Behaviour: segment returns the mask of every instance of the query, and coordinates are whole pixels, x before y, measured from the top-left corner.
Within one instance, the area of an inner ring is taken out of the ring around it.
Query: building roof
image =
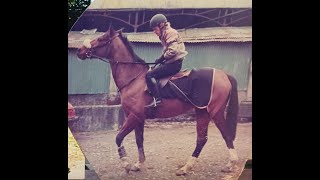
[[[137,8],[148,9],[152,8],[153,9],[172,9],[193,8],[251,8],[252,6],[252,0],[196,0],[198,1],[190,0],[160,0],[162,1],[156,0],[102,0],[94,0],[87,9],[116,9],[127,8],[132,9]]]
[[[212,28],[199,28],[178,30],[184,42],[189,43],[215,42],[248,42],[252,41],[252,27],[214,27]],[[70,31],[68,35],[68,48],[79,48],[82,44],[85,39],[89,39],[92,40],[102,35],[105,32],[96,32],[96,28],[91,30],[75,31]],[[160,43],[159,38],[152,32],[143,32],[139,33],[124,33],[127,37],[130,42],[153,43]]]

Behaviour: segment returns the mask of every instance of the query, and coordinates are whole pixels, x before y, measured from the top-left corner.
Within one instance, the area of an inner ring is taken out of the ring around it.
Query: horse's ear
[[[112,23],[111,21],[109,24],[109,25],[108,29],[106,33],[109,32],[109,33],[113,30]]]
[[[112,22],[110,22],[108,30],[109,33],[112,25]]]
[[[122,37],[122,32],[124,28],[122,28],[116,31],[116,32],[120,34]]]
[[[112,28],[114,27],[110,26],[108,31],[109,31],[110,36],[112,36],[117,32]]]

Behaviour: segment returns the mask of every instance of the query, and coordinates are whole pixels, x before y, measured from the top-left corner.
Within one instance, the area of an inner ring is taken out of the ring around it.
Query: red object
[[[68,120],[71,120],[76,118],[75,108],[68,102]]]

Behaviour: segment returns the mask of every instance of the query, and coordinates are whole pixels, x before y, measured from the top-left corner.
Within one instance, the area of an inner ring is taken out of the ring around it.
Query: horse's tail
[[[227,75],[232,87],[231,90],[230,94],[228,107],[226,116],[227,128],[229,132],[228,135],[229,133],[230,140],[234,141],[236,136],[237,120],[239,107],[238,100],[238,99],[237,80],[232,76],[231,75]]]

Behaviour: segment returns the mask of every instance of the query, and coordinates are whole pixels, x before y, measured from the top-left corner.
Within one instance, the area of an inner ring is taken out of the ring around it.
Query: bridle
[[[104,58],[93,54],[93,51],[94,53],[96,48],[101,48],[99,47],[105,46],[107,45],[106,49],[111,43],[113,39],[114,40],[117,36],[118,38],[119,34],[117,34],[115,35],[106,41],[107,42],[102,43],[95,47],[91,47],[87,49],[89,49],[87,53],[86,54],[87,58],[93,58],[91,57],[96,58],[103,59],[105,61],[111,64],[112,62],[106,59],[104,59]]]
[[[113,36],[109,39],[103,43],[102,43],[95,47],[91,47],[87,49],[90,49],[86,53],[87,58],[97,58],[112,65],[113,64],[117,65],[116,66],[115,69],[115,77],[116,75],[118,64],[139,64],[144,65],[155,64],[156,67],[157,63],[153,63],[137,62],[130,62],[114,61],[110,61],[110,60],[100,56],[95,55],[94,53],[96,48],[100,48],[101,47],[106,46],[106,48],[108,48],[113,40],[120,35],[119,34],[118,32],[117,34]],[[125,84],[125,85],[118,89],[119,94],[122,89],[130,84],[136,79],[144,72],[142,70],[141,72]],[[116,77],[113,78],[116,79]]]

